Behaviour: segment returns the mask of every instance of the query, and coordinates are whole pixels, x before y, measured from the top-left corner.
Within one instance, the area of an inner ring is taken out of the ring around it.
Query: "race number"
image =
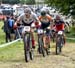
[[[42,29],[38,29],[38,34],[42,34],[43,32],[43,30]]]
[[[24,31],[29,32],[30,32],[30,26],[25,26],[24,29]]]
[[[58,31],[58,34],[61,35],[63,34],[63,31]]]

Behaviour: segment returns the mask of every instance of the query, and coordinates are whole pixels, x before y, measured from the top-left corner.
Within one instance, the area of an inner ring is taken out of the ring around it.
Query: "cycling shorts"
[[[46,29],[50,24],[50,22],[46,23],[45,22],[41,22],[41,27],[42,29]]]

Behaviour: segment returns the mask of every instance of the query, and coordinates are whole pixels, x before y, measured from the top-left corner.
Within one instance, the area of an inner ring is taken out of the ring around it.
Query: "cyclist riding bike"
[[[31,26],[33,24],[31,23],[39,22],[39,20],[35,13],[32,12],[30,8],[25,8],[24,13],[18,17],[17,21],[15,22],[14,26],[15,28],[17,24],[21,24],[21,21],[23,25],[26,26]],[[31,29],[32,39],[32,47],[35,48],[35,41],[34,40],[33,31]],[[25,32],[23,28],[22,33],[23,38],[24,36],[24,34]]]
[[[49,30],[45,32],[48,34],[49,34],[49,36],[50,36],[49,31],[51,26],[50,24],[52,21],[52,17],[46,13],[46,10],[42,9],[41,12],[41,16],[39,16],[39,19],[41,23],[41,29],[43,29],[43,30],[47,28],[48,26],[49,28]],[[49,42],[49,46],[50,44],[50,37],[49,38],[49,39],[44,35],[43,39],[44,43],[44,47],[46,47],[46,42]],[[46,40],[45,41],[45,39],[46,39]]]
[[[58,15],[57,15],[54,22],[56,30],[56,32],[61,31],[63,31],[64,43],[65,45],[65,36],[64,32],[65,28],[65,24],[63,20],[60,19],[62,18]]]

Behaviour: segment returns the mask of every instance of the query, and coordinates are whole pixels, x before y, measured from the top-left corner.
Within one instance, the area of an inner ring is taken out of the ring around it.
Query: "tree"
[[[60,10],[60,12],[62,12],[63,14],[67,15],[67,14],[71,14],[72,16],[75,15],[75,0],[45,0],[47,4],[50,6],[53,6]],[[71,10],[72,10],[72,11]],[[70,11],[71,11],[71,12]]]
[[[32,4],[35,4],[35,0],[26,0],[26,4],[30,4],[28,5]]]
[[[26,2],[26,0],[20,0],[20,1],[21,4],[25,4]]]

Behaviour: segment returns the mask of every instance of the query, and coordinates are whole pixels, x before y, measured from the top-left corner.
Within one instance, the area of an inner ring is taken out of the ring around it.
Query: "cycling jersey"
[[[58,21],[59,22],[55,21],[56,32],[57,31],[64,30],[64,21],[60,21],[62,20]]]
[[[44,16],[43,18],[43,16],[39,16],[39,20],[41,21],[41,28],[43,29],[49,26],[50,24],[51,19],[52,21],[52,17],[48,15]]]
[[[19,17],[20,21],[22,21],[23,25],[29,25],[30,26],[33,22],[38,20],[37,16],[35,15],[37,14],[31,13],[29,18],[26,18],[25,14],[23,14],[20,16]]]
[[[39,20],[42,22],[48,23],[49,22],[52,20],[52,17],[48,15],[44,16],[46,17],[40,16],[39,15]]]

